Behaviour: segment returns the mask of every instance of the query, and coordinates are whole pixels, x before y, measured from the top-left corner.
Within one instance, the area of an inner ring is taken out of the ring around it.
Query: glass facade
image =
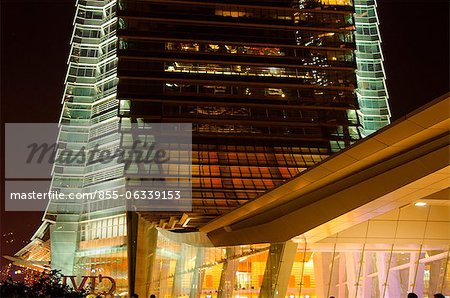
[[[199,1],[195,2],[120,0],[118,4],[118,67],[120,108],[119,113],[122,122],[130,123],[159,122],[187,122],[193,124],[193,160],[192,171],[193,211],[187,214],[157,213],[144,213],[145,219],[163,226],[176,217],[174,228],[194,230],[212,219],[233,209],[275,187],[309,167],[361,138],[358,110],[356,69],[354,7],[350,1]]]
[[[422,209],[414,206],[409,206],[394,210],[314,243],[308,243],[305,237],[301,235],[286,243],[244,245],[229,247],[211,247],[199,242],[193,242],[187,237],[181,237],[172,232],[149,228],[148,223],[140,223],[150,229],[153,236],[149,238],[141,237],[147,241],[156,242],[155,246],[137,259],[142,261],[151,259],[142,265],[151,272],[147,280],[141,280],[137,285],[139,295],[148,296],[153,293],[158,297],[276,297],[302,298],[311,297],[406,297],[408,293],[415,292],[420,297],[433,297],[433,293],[450,293],[450,248],[448,240],[448,206],[433,206]],[[424,230],[418,229],[413,231],[404,227],[418,224],[424,226]],[[437,232],[438,227],[433,225],[438,221],[447,226],[442,232]],[[386,224],[397,226],[397,229],[388,228]],[[447,212],[447,217],[440,216]]]
[[[140,218],[159,227],[195,232],[200,226],[264,193],[388,123],[387,97],[378,36],[374,3],[368,1],[334,0],[229,0],[225,1],[77,0],[58,141],[65,148],[94,150],[96,145],[113,151],[128,141],[119,130],[120,124],[169,123],[192,123],[192,196],[193,208],[191,212],[142,212]],[[118,294],[128,292],[128,284],[146,277],[150,288],[164,297],[191,295],[194,285],[202,297],[216,297],[219,289],[242,297],[256,295],[264,282],[269,283],[271,273],[264,273],[267,257],[284,247],[261,245],[230,248],[196,248],[184,243],[173,243],[158,236],[158,243],[153,274],[133,275],[139,253],[133,243],[137,241],[136,224],[126,217],[124,203],[119,200],[100,199],[82,203],[50,202],[44,218],[51,223],[51,242],[52,266],[69,275],[104,274],[116,278]],[[64,193],[88,193],[100,190],[126,191],[140,181],[115,160],[105,163],[95,159],[78,166],[57,161],[53,169],[52,190]],[[295,257],[289,295],[302,295],[315,285],[311,251]],[[181,253],[177,260],[169,258]],[[149,247],[156,247],[156,238]],[[273,291],[269,285],[265,291]]]
[[[74,271],[76,276],[95,275],[112,276],[115,280],[117,289],[116,294],[124,293],[128,291],[128,263],[126,241],[127,234],[126,217],[122,215],[103,217],[99,219],[82,221],[80,223],[80,235],[79,248],[75,256],[75,260]],[[106,291],[101,289],[97,289],[98,293]]]
[[[388,102],[388,94],[386,84],[386,77],[383,64],[383,56],[381,48],[381,39],[379,27],[379,22],[376,10],[376,0],[355,0],[355,17],[356,31],[355,35],[356,45],[357,76],[358,86],[357,92],[360,109],[358,113],[362,124],[361,133],[364,137],[389,124],[390,113]]]
[[[328,297],[332,295],[336,297],[405,297],[412,289],[410,284],[414,282],[414,290],[421,297],[432,297],[433,293],[441,292],[445,293],[449,291],[450,277],[449,273],[448,246],[439,248],[414,246],[406,248],[398,247],[391,249],[391,247],[365,247],[359,244],[345,245],[311,245],[310,247],[299,244],[296,250],[295,257],[289,276],[288,286],[284,297]],[[200,248],[181,243],[172,242],[163,236],[158,239],[158,249],[153,270],[153,278],[150,284],[149,292],[161,297],[260,297],[269,251],[269,245],[257,245],[226,248]],[[221,283],[227,273],[232,278]],[[177,273],[177,266],[181,266],[185,269]],[[196,291],[196,296],[192,296],[192,288]]]
[[[76,12],[65,88],[58,140],[60,146],[56,156],[64,154],[64,149],[94,151],[99,146],[104,149],[114,150],[120,143],[117,90],[117,70],[116,1],[79,0],[76,4]],[[44,218],[54,224],[50,227],[51,243],[51,258],[52,268],[58,269],[67,275],[86,276],[102,274],[115,277],[117,285],[117,293],[126,292],[128,288],[127,279],[127,226],[123,202],[119,200],[95,199],[96,200],[49,202]],[[108,190],[124,191],[125,184],[123,164],[112,161],[106,163],[100,160],[99,153],[95,154],[83,164],[66,163],[64,159],[57,159],[54,165],[51,189],[65,194],[74,193],[91,193],[95,191]]]

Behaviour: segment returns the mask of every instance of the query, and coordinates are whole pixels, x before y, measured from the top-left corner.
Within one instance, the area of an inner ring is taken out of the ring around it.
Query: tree
[[[69,297],[78,298],[85,297],[87,294],[86,290],[77,291],[62,283],[62,275],[59,271],[53,270],[50,272],[42,272],[40,275],[36,275],[32,282],[28,283],[13,280],[10,276],[6,279],[0,282],[0,297],[22,298],[41,297],[55,298],[60,297]]]

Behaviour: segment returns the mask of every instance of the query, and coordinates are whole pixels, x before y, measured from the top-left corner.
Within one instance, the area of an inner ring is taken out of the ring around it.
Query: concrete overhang
[[[450,117],[450,95],[446,94],[423,107],[409,114],[374,134],[360,141],[302,173],[273,190],[214,220],[202,227],[200,231],[207,234],[212,243],[216,246],[282,242],[301,235],[305,241],[312,242],[318,241],[354,225],[399,207],[413,203],[432,194],[450,187],[449,145]]]

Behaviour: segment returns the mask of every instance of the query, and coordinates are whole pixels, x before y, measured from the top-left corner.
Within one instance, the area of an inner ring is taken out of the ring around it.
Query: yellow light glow
[[[427,203],[425,202],[416,202],[414,205],[418,207],[422,207],[427,205]]]

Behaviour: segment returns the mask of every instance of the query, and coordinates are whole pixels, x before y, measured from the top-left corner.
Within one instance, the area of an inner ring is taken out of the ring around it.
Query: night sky
[[[41,123],[57,122],[59,118],[67,63],[74,11],[75,0],[1,0],[1,113],[2,123],[11,122]],[[392,116],[392,121],[449,91],[449,5],[447,0],[378,0],[378,12],[380,17],[383,48]],[[1,237],[1,255],[12,255],[27,242],[40,223],[42,214],[37,212],[3,212],[3,190],[2,192]],[[5,171],[2,164],[2,178]]]

